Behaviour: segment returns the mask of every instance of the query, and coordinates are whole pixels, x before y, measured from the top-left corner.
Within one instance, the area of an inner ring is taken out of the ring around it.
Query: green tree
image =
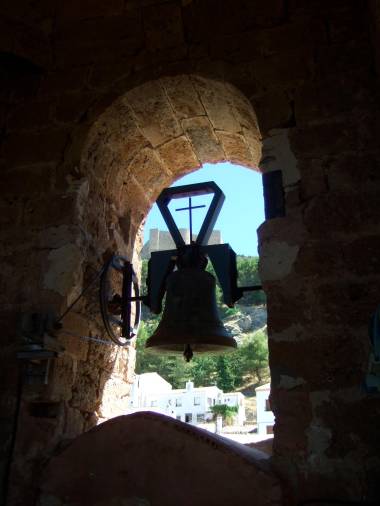
[[[215,385],[217,381],[216,363],[217,357],[210,355],[200,355],[194,357],[192,361],[190,362],[191,366],[191,370],[192,378],[196,387],[201,386],[208,386]]]
[[[225,404],[219,404],[217,405],[211,406],[211,412],[213,413],[214,419],[218,416],[222,416],[223,420],[224,421],[226,425],[232,425],[233,421],[234,421],[234,417],[238,411],[238,407],[236,406],[229,406]]]
[[[218,357],[216,365],[217,381],[217,385],[222,391],[227,392],[232,391],[235,387],[235,375],[232,367],[230,361],[226,356],[222,355]]]
[[[263,378],[269,376],[268,353],[268,345],[266,332],[260,330],[256,332],[249,334],[246,338],[240,349],[243,360],[243,366],[244,374],[255,374],[259,383],[261,383]]]
[[[257,257],[237,256],[238,286],[245,286],[260,285],[261,283],[258,270],[259,264],[259,258]],[[266,303],[265,293],[262,291],[256,291],[252,292],[246,292],[238,304],[245,305],[260,305]]]

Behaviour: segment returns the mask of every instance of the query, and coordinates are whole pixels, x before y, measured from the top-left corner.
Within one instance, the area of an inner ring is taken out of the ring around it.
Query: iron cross
[[[187,207],[175,209],[175,211],[183,211],[188,210],[189,212],[189,218],[190,238],[190,242],[193,242],[192,225],[192,210],[194,209],[203,208],[207,206],[205,205],[192,206],[192,199],[193,198],[189,197],[189,206]]]

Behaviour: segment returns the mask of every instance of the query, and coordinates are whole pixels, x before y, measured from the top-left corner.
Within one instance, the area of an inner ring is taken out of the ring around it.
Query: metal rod
[[[61,330],[59,331],[59,332],[73,337],[81,339],[95,342],[101,344],[105,344],[110,346],[114,346],[112,345],[116,344],[110,341],[104,340],[98,337],[94,336],[81,336],[69,331]]]

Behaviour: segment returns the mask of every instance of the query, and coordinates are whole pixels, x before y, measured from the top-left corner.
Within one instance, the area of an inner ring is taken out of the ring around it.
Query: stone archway
[[[195,76],[165,77],[148,83],[131,90],[114,102],[97,120],[90,131],[83,152],[80,172],[85,176],[79,183],[87,194],[85,209],[81,217],[81,226],[91,240],[83,251],[82,266],[89,264],[95,267],[113,250],[135,259],[141,247],[141,224],[161,190],[183,175],[196,169],[206,162],[230,161],[257,170],[261,154],[260,134],[255,114],[249,101],[234,87],[228,84]],[[119,359],[115,360],[116,367],[105,376],[99,390],[97,413],[101,419],[123,413],[122,408],[117,409],[117,397],[124,408],[123,399],[127,392],[134,361],[134,349],[116,350]],[[132,365],[125,369],[121,363]],[[100,362],[100,370],[105,368]],[[101,329],[94,329],[95,334]]]

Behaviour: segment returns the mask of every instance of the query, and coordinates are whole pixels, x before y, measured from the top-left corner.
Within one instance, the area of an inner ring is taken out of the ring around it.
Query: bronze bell
[[[218,315],[215,292],[215,278],[210,273],[195,267],[187,267],[177,270],[169,275],[166,282],[166,301],[162,319],[153,335],[146,341],[146,347],[162,353],[171,354],[183,353],[188,362],[192,357],[194,352],[199,353],[216,353],[232,351],[237,347],[236,341],[224,327]]]

